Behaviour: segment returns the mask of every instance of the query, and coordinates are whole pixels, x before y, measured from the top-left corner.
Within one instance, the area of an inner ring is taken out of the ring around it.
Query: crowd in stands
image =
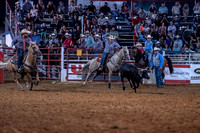
[[[137,19],[137,23],[133,24],[136,35],[137,41],[141,41],[139,35],[140,32],[144,37],[150,34],[153,38],[152,37],[152,42],[156,45],[164,50],[181,51],[187,51],[191,50],[193,51],[200,52],[200,22],[199,18],[200,12],[200,4],[199,2],[195,4],[193,9],[193,13],[188,12],[190,11],[188,4],[181,5],[179,2],[175,2],[174,7],[166,7],[165,3],[161,3],[161,7],[157,7],[153,2],[149,9],[145,9],[137,6],[137,2],[133,2],[132,9],[133,10],[129,9],[127,2],[123,2],[123,6],[117,8],[117,4],[113,3],[112,7],[109,6],[107,2],[98,10],[95,6],[91,0],[90,5],[76,5],[72,0],[67,8],[62,0],[57,8],[52,1],[49,1],[47,5],[43,4],[42,0],[40,0],[36,3],[30,4],[29,0],[25,0],[22,6],[19,2],[16,2],[15,13],[16,20],[18,21],[18,25],[20,29],[25,28],[32,32],[31,38],[41,47],[58,47],[63,46],[66,48],[89,48],[102,49],[103,45],[102,36],[107,33],[111,35],[115,36],[117,42],[119,38],[119,34],[117,30],[116,25],[117,18],[123,18],[124,21],[128,21],[132,18]],[[193,16],[194,21],[192,26],[187,25],[189,13]],[[172,13],[171,18],[169,18],[169,9]],[[180,22],[181,21],[185,22],[185,25],[181,25]],[[70,20],[70,24],[66,21],[66,20]],[[83,21],[83,28],[82,26],[81,21]]]

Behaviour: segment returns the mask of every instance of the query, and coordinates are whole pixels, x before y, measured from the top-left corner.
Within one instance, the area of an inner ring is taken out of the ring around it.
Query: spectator
[[[168,9],[165,5],[165,3],[162,3],[160,8],[159,6],[159,13],[160,15],[167,14],[168,14]]]
[[[127,3],[128,2],[123,2],[123,4],[121,8],[121,14],[124,19],[128,19],[129,15],[129,9]]]
[[[173,49],[173,51],[177,51],[176,52],[180,51],[181,48],[178,46],[178,43],[175,43]]]
[[[163,14],[163,16],[161,22],[162,23],[166,24],[164,25],[167,26],[169,25],[169,19],[168,19],[166,14]]]
[[[39,14],[38,16],[38,12],[36,12],[36,14],[34,15],[36,15],[33,19],[34,24],[40,24],[41,20]]]
[[[168,35],[170,39],[173,40],[174,40],[175,36],[175,33],[172,32],[172,30],[170,30],[167,35],[167,37]]]
[[[161,37],[163,35],[166,36],[166,33],[167,29],[164,22],[163,22],[161,26],[159,28],[159,33]]]
[[[192,36],[191,35],[190,44],[190,49],[194,51],[195,51],[196,46],[195,46],[197,42],[197,38],[195,38]]]
[[[55,46],[56,44],[57,46],[59,42],[55,33],[52,33],[51,36],[51,38],[49,42],[49,48],[51,48]]]
[[[85,48],[85,35],[83,34],[81,34],[79,39],[77,41],[78,48],[82,49]]]
[[[200,39],[198,39],[197,46],[195,50],[196,52],[200,52]]]
[[[157,11],[157,9],[155,3],[154,3],[150,5],[149,10],[150,13],[155,13],[153,12]]]
[[[181,5],[178,1],[176,2],[175,3],[175,4],[172,8],[172,15],[175,17],[176,16],[180,17],[180,13]]]
[[[64,48],[73,48],[73,43],[71,38],[71,34],[67,33],[65,33],[65,36],[66,38],[63,44]]]
[[[75,38],[74,38],[76,42],[80,37],[81,31],[79,24],[76,28],[75,34]]]
[[[158,15],[158,14],[156,10],[155,9],[152,15],[151,14],[151,19],[154,20],[155,20]]]
[[[199,22],[200,20],[199,21],[199,16],[197,14],[194,19],[194,21],[193,25],[195,29],[197,29],[199,24],[200,24]]]
[[[71,17],[77,16],[78,18],[79,14],[78,7],[75,7],[74,11],[72,12]]]
[[[174,41],[173,48],[174,49],[176,44],[178,44],[178,48],[181,49],[183,45],[183,44],[182,40],[181,40],[179,35],[177,35],[175,36],[176,40]]]
[[[151,26],[152,24],[151,18],[149,14],[145,20],[145,23],[149,25],[147,26]]]
[[[98,24],[98,22],[95,16],[93,19],[92,17],[92,25],[97,26]]]
[[[162,47],[160,42],[158,40],[156,43],[156,46],[154,46],[160,49],[159,52],[160,53],[162,54],[163,50],[163,47]]]
[[[100,7],[100,8],[99,12],[105,14],[103,15],[107,15],[110,11],[111,13],[111,10],[109,6],[108,8],[108,3],[106,2],[105,1],[104,6]]]
[[[38,12],[38,10],[37,10],[35,5],[33,5],[33,7],[30,11],[30,13],[31,17],[35,17],[36,16],[36,12]]]
[[[97,35],[96,33],[95,38],[93,46],[95,46],[92,48],[97,49],[103,49],[103,42],[101,41],[101,37],[98,33]]]
[[[102,25],[100,26],[104,25],[104,24],[106,21],[105,17],[104,19],[104,14],[102,13],[101,12],[100,17],[98,20],[98,25]]]
[[[166,36],[165,47],[166,48],[172,48],[173,44],[172,46],[172,41],[169,36]],[[167,46],[166,47],[166,45],[167,45]]]
[[[173,21],[170,21],[170,25],[169,25],[167,30],[168,32],[171,31],[175,34],[176,32],[176,27],[173,23]]]
[[[136,15],[138,13],[139,9],[136,2],[133,2],[132,8],[133,14],[134,15]]]
[[[86,31],[91,31],[91,25],[89,20],[88,19],[84,27],[85,32]]]
[[[76,27],[81,25],[80,21],[78,20],[78,16],[76,15],[74,15],[72,25],[73,23],[73,27]]]
[[[112,28],[109,34],[115,37],[116,39],[117,41],[119,37],[119,34],[115,27],[116,26],[112,26]]]
[[[66,35],[64,34],[69,32],[66,27],[67,26],[63,25],[60,30],[59,33],[62,35]]]
[[[52,27],[52,31],[53,30],[57,27],[58,21],[57,16],[55,14],[51,22],[50,27]]]
[[[193,6],[194,15],[199,15],[200,13],[200,2],[196,3],[194,7]]]
[[[115,18],[114,20],[111,13],[107,14],[109,15],[108,20],[109,25],[111,26],[115,25]]]
[[[85,14],[87,14],[88,10],[88,6],[86,5],[84,5],[83,12]]]
[[[72,13],[75,9],[74,1],[71,1],[69,6],[68,9],[68,14],[70,17]]]
[[[52,16],[53,16],[56,10],[56,9],[52,1],[49,1],[47,7],[47,13]]]
[[[94,14],[95,14],[96,10],[96,7],[94,6],[92,1],[90,1],[90,6],[89,4],[88,9],[89,13]]]
[[[15,16],[16,16],[18,12],[19,12],[19,13],[21,17],[21,7],[19,2],[16,2],[15,5],[16,5],[15,8]]]
[[[29,13],[32,8],[32,6],[30,2],[28,1],[30,0],[25,0],[25,1],[22,8],[23,8],[24,13]]]
[[[41,26],[40,28],[41,36],[42,39],[46,39],[46,33],[47,29],[45,21]]]
[[[113,15],[114,19],[117,19],[115,18],[119,16],[119,11],[117,7],[117,4],[115,3],[114,2],[113,7],[111,11]]]
[[[57,28],[57,32],[59,32],[61,28],[64,24],[64,23],[61,17],[59,16],[57,16],[58,20]]]
[[[81,15],[83,11],[82,4],[80,4],[79,3],[78,8],[79,15]]]
[[[58,8],[57,13],[57,15],[61,16],[65,13],[60,9],[62,8]]]
[[[25,17],[25,22],[26,26],[32,26],[33,24],[33,19],[30,15],[30,13],[28,13],[26,19]]]
[[[161,20],[159,19],[159,15],[157,15],[155,21],[154,20],[155,25],[160,27],[161,25]]]
[[[153,38],[152,37],[152,42],[157,42],[159,40],[159,36],[158,31],[156,28],[152,27],[151,28],[150,33]]]
[[[148,35],[150,32],[150,28],[147,23],[145,23],[144,30],[143,32],[142,32],[144,36]]]
[[[86,31],[86,36],[85,41],[86,45],[85,43],[85,48],[93,48],[94,40],[92,36],[90,36],[90,32],[88,31]]]
[[[38,11],[38,16],[41,18],[43,18],[45,7],[41,0],[40,0],[38,4],[37,3],[36,7]]]
[[[22,18],[20,12],[17,12],[16,17],[17,22],[23,21],[22,20]]]
[[[184,44],[182,49],[181,50],[181,51],[186,52],[190,51],[189,50],[186,44]]]
[[[144,21],[146,18],[146,14],[143,9],[143,7],[141,7],[141,9],[138,13],[139,17],[143,19]]]
[[[34,33],[32,37],[31,38],[31,39],[33,42],[36,41],[37,46],[41,40],[40,36],[36,34],[38,33],[35,31],[34,32]]]
[[[62,12],[65,13],[65,7],[63,1],[60,1],[59,4],[58,9],[61,9]]]
[[[174,25],[175,25],[177,30],[179,29],[180,23],[179,17],[176,15],[173,21]]]
[[[184,19],[182,20],[186,22],[187,20],[187,18],[189,14],[189,7],[187,3],[185,3],[182,9],[184,18]]]

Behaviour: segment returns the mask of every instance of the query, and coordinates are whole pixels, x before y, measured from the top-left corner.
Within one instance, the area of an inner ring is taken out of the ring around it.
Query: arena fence
[[[4,70],[2,69],[0,69],[0,83],[4,83]],[[0,62],[4,62],[4,52],[1,52],[0,50]]]

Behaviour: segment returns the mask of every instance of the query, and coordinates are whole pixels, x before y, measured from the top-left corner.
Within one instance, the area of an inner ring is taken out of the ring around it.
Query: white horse
[[[106,63],[106,67],[108,68],[109,74],[109,83],[108,87],[111,88],[111,81],[112,73],[118,71],[119,69],[120,64],[121,64],[123,59],[125,58],[129,58],[127,59],[130,60],[129,51],[127,47],[128,46],[123,46],[121,50],[113,55],[110,60]],[[92,83],[93,81],[97,76],[101,74],[101,71],[98,71],[97,69],[99,68],[100,64],[98,57],[95,58],[87,62],[87,64],[79,71],[82,75],[87,72],[88,73],[86,79],[83,84],[84,86],[87,82],[87,81],[92,73],[93,73],[96,69],[97,71],[93,77],[92,79]]]

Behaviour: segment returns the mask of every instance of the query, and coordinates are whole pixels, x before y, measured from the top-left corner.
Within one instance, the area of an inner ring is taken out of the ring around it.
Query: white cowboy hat
[[[71,36],[71,34],[67,33],[65,33],[65,36]]]
[[[156,44],[160,44],[159,40],[158,42],[157,40]]]
[[[177,35],[174,37],[178,38],[181,36]]]
[[[56,34],[54,33],[52,33],[51,36],[56,36]]]
[[[81,34],[80,37],[82,37],[82,38],[86,36],[83,34]]]
[[[111,12],[110,14],[109,12],[108,16],[112,16]]]
[[[20,4],[20,2],[18,1],[16,2],[14,3],[16,4]]]
[[[110,39],[112,39],[113,40],[117,38],[111,35],[107,38]]]
[[[142,44],[141,43],[138,43],[135,45],[136,47],[141,46],[142,48]]]
[[[24,29],[19,33],[22,34],[30,34],[31,32],[25,29]]]
[[[154,38],[150,35],[147,35],[147,38]]]
[[[88,31],[86,31],[85,34],[90,34],[90,32]]]
[[[96,34],[95,37],[100,37],[98,38],[102,37],[98,34]]]
[[[160,48],[155,47],[154,50],[155,51],[160,51]]]
[[[104,16],[104,13],[101,13],[100,16]]]

